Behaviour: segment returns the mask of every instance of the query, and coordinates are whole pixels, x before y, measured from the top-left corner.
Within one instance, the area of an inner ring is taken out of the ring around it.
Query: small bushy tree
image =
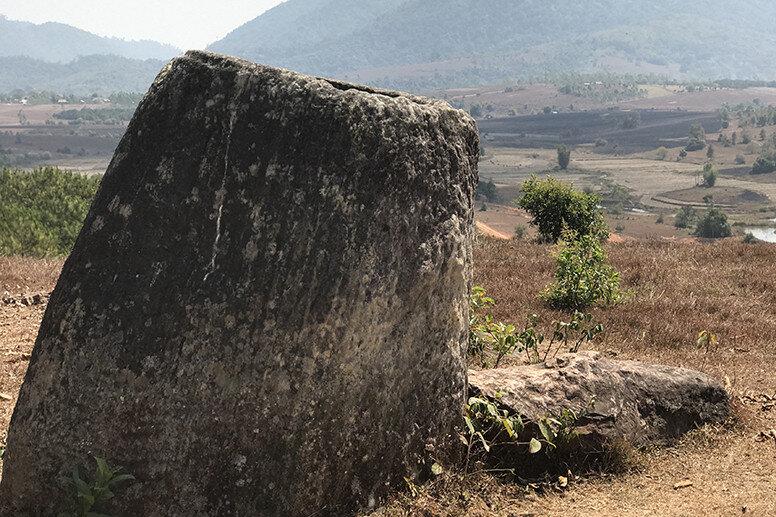
[[[709,188],[715,186],[717,179],[717,172],[714,167],[710,162],[704,165],[702,174],[703,178],[703,186]]]
[[[693,234],[697,237],[708,238],[721,238],[730,237],[732,233],[726,214],[716,207],[712,206],[706,210],[705,214],[701,217]]]
[[[693,207],[689,206],[683,206],[676,215],[674,219],[674,225],[676,228],[685,229],[689,228],[693,226],[697,220],[697,213]]]
[[[496,186],[492,180],[488,179],[489,180],[479,180],[476,190],[476,195],[487,200],[488,201],[492,202],[496,200],[498,196]]]
[[[776,171],[776,148],[769,146],[765,146],[761,152],[760,156],[754,162],[752,170],[752,174],[767,174]]]
[[[563,170],[567,169],[570,163],[571,151],[568,147],[564,145],[557,146],[557,155],[559,167]]]
[[[580,235],[592,235],[596,238],[603,239],[608,238],[608,231],[602,214],[599,208],[600,198],[596,195],[574,190],[571,185],[552,178],[540,179],[533,177],[524,183],[521,189],[522,195],[516,204],[531,214],[533,218],[530,224],[537,227],[541,241],[553,243],[557,242],[566,228]]]
[[[700,124],[692,124],[690,131],[688,141],[686,148],[687,151],[692,151],[701,150],[706,147],[706,137],[705,132],[703,128]]]
[[[614,305],[624,298],[620,288],[620,276],[607,262],[607,256],[599,240],[591,235],[578,235],[572,232],[565,232],[562,240],[555,254],[556,264],[555,281],[542,292],[542,297],[553,308],[567,310],[581,310],[596,304]]]

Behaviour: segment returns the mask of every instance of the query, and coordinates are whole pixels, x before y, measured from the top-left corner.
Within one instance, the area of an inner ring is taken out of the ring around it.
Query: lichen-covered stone
[[[466,382],[467,295],[471,270],[472,198],[476,180],[478,140],[473,120],[441,102],[318,79],[196,51],[167,65],[141,104],[116,153],[49,304],[11,424],[0,492],[3,511],[48,515],[64,506],[59,476],[100,456],[132,473],[138,480],[102,510],[113,515],[343,515],[377,502],[391,488],[446,454],[460,418]]]
[[[721,423],[729,417],[730,407],[729,396],[721,385],[703,373],[683,368],[609,359],[596,352],[583,352],[575,354],[565,354],[546,363],[498,369],[469,372],[471,393],[489,398],[505,409],[535,422],[550,415],[558,415],[564,410],[572,410],[578,415],[577,428],[585,452],[594,452],[607,442],[622,441],[640,447],[649,445],[670,443],[685,433],[707,423]]]

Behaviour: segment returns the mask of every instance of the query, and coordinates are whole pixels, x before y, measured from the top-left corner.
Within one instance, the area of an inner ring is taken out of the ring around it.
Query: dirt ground
[[[481,473],[463,480],[450,475],[421,488],[416,498],[403,493],[376,515],[470,516],[596,516],[600,515],[643,516],[776,515],[776,441],[756,441],[756,434],[776,427],[776,407],[767,410],[757,397],[776,396],[776,298],[776,245],[745,245],[733,239],[712,244],[695,242],[635,241],[608,245],[611,260],[622,273],[624,285],[633,291],[628,301],[617,307],[593,311],[607,330],[597,348],[619,356],[700,369],[728,385],[734,397],[738,419],[727,426],[695,432],[674,448],[636,454],[635,468],[621,475],[590,475],[573,479],[568,489],[539,495]],[[546,321],[563,316],[547,309],[537,298],[538,291],[552,279],[550,247],[529,242],[480,238],[476,248],[476,283],[485,286],[498,302],[494,315],[499,319],[521,323],[528,313],[537,313]],[[25,307],[0,303],[0,428],[3,441],[45,305]],[[61,267],[61,260],[0,259],[0,293],[7,292],[12,296],[51,291]],[[719,346],[707,352],[694,345],[697,332],[706,329],[719,334]],[[676,483],[686,481],[693,485],[674,490]]]

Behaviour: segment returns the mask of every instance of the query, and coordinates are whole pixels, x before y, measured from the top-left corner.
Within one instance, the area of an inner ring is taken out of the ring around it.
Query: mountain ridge
[[[395,0],[388,2],[364,0],[354,7],[354,0],[288,0],[236,29],[208,49],[308,73],[401,88],[450,87],[516,80],[562,71],[589,72],[600,70],[602,61],[613,58],[678,67],[690,78],[716,79],[720,78],[749,79],[776,78],[776,63],[770,58],[776,50],[776,38],[772,33],[770,20],[776,19],[776,4],[765,0],[748,0],[744,9],[723,0],[701,0],[692,4],[675,0],[657,0],[646,4],[637,0],[597,0],[581,3],[570,0],[547,2],[536,0]],[[388,68],[392,75],[376,76],[369,70]],[[732,37],[745,32],[747,38]],[[469,64],[451,65],[455,60]]]
[[[92,55],[114,55],[126,58],[143,60],[148,59],[167,60],[181,53],[180,49],[171,45],[148,40],[125,40],[118,38],[100,36],[72,26],[56,22],[48,22],[41,24],[13,20],[0,14],[0,57],[15,57],[20,56],[51,63],[67,63],[82,57]]]

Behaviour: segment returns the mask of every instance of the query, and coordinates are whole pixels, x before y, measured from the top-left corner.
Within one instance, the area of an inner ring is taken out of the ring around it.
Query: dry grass
[[[776,378],[770,370],[776,359],[776,246],[761,244],[747,245],[733,239],[715,243],[650,241],[646,242],[632,241],[607,246],[610,259],[621,274],[624,287],[632,291],[628,301],[614,308],[592,310],[594,317],[604,324],[606,331],[597,349],[614,351],[623,357],[643,359],[703,370],[721,380],[727,375],[738,389],[776,389]],[[476,250],[475,283],[484,286],[498,303],[494,313],[498,319],[521,323],[529,313],[539,314],[546,322],[566,317],[562,313],[548,309],[537,296],[542,287],[551,282],[554,266],[549,247],[529,242],[488,240],[481,241]],[[695,345],[698,333],[704,329],[719,335],[719,346],[708,354]]]
[[[32,259],[24,257],[0,257],[0,295],[4,290],[13,295],[19,295],[37,292],[47,292],[53,289],[63,264],[63,259]]]
[[[709,244],[690,242],[630,242],[607,245],[612,263],[621,271],[624,285],[633,291],[631,298],[620,306],[592,311],[607,329],[597,349],[617,351],[619,356],[697,368],[721,380],[729,376],[734,394],[755,393],[776,394],[776,297],[776,245],[747,245],[731,240]],[[738,423],[725,429],[704,429],[690,435],[678,447],[638,454],[639,468],[619,476],[601,475],[573,480],[569,489],[538,495],[515,484],[503,483],[485,472],[464,477],[452,472],[421,488],[414,496],[407,490],[375,514],[382,516],[488,516],[556,515],[573,516],[624,515],[667,515],[700,516],[741,514],[744,506],[748,515],[776,516],[776,443],[754,441],[757,432],[776,427],[776,410],[766,411],[756,404],[737,404]],[[547,323],[565,315],[547,309],[536,295],[552,279],[553,265],[549,247],[528,242],[482,239],[475,248],[476,283],[484,286],[497,300],[496,317],[521,324],[528,313],[539,313]],[[12,400],[0,400],[0,429],[4,436],[43,312],[43,307],[0,307],[0,392],[10,395]],[[62,261],[0,258],[0,289],[17,294],[52,289]],[[720,347],[707,353],[694,345],[698,331],[707,329],[720,335]],[[687,479],[694,485],[674,491],[674,483]]]
[[[628,301],[616,307],[592,311],[607,331],[595,348],[614,351],[624,357],[701,369],[723,382],[728,376],[735,397],[747,393],[776,393],[776,376],[772,373],[776,352],[776,246],[743,244],[734,240],[712,243],[652,241],[608,244],[609,256],[632,294]],[[767,516],[776,515],[776,444],[753,440],[758,431],[776,427],[776,416],[756,406],[736,403],[737,422],[725,428],[705,428],[691,434],[674,448],[636,454],[639,468],[618,476],[598,475],[577,479],[568,490],[553,490],[541,496],[483,473],[465,478],[453,473],[422,488],[415,498],[405,493],[377,512],[380,517],[412,515],[425,516],[642,516],[665,515],[700,516],[746,514]],[[529,313],[540,314],[546,323],[567,316],[547,308],[538,298],[538,292],[551,281],[554,265],[547,246],[526,242],[481,239],[475,249],[475,283],[486,288],[498,303],[494,311],[497,318],[521,324]],[[694,343],[700,330],[717,332],[721,344],[707,354]],[[686,479],[693,485],[676,491],[673,485]]]

